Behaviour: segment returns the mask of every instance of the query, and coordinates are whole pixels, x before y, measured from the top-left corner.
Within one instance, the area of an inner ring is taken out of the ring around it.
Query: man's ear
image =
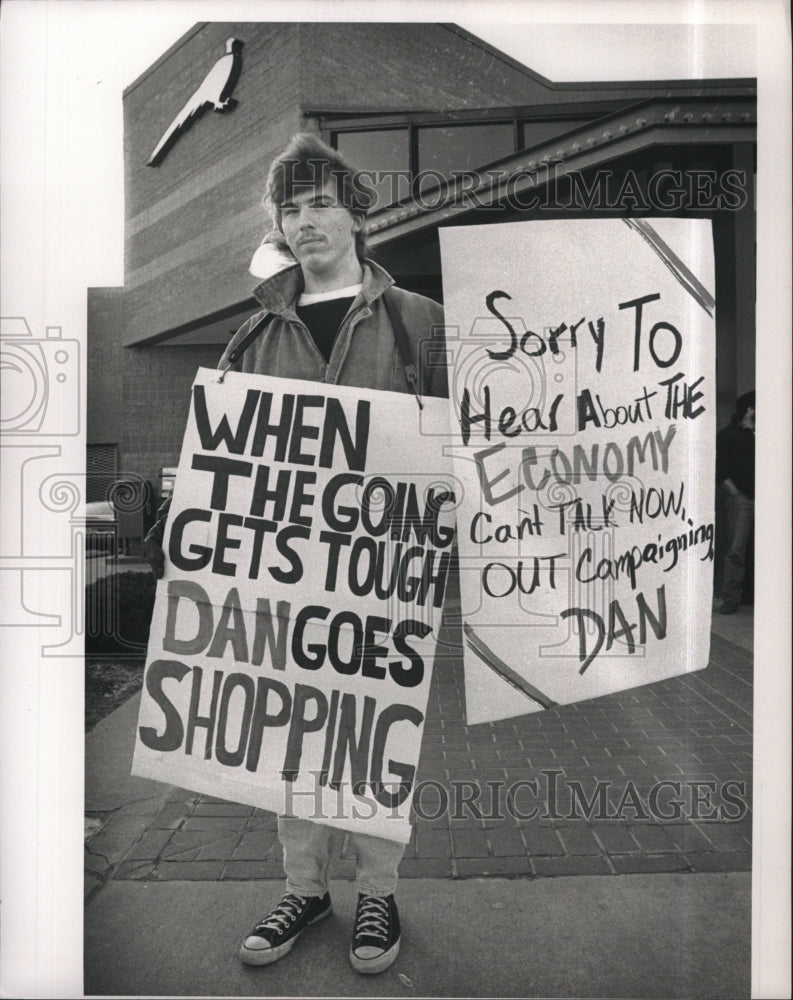
[[[352,232],[356,233],[361,232],[365,224],[365,216],[361,213],[354,213],[353,216],[353,223]]]

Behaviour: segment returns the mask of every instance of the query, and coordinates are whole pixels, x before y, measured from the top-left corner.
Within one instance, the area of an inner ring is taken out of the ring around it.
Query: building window
[[[344,128],[331,132],[331,142],[347,159],[367,174],[372,171],[371,183],[377,198],[371,210],[376,211],[436,187],[440,180],[461,172],[477,170],[527,148],[543,143],[591,121],[591,116],[575,118],[504,120],[493,122],[443,122],[439,124],[421,124],[415,121],[396,122],[385,128]]]
[[[342,132],[335,133],[335,143],[337,150],[354,165],[367,173],[367,179],[376,194],[376,201],[371,211],[382,209],[410,195],[410,137],[408,128],[388,129]],[[368,172],[373,174],[370,181]]]
[[[529,108],[495,108],[491,119],[475,118],[473,112],[458,112],[453,120],[434,114],[415,112],[384,112],[376,128],[376,119],[346,119],[334,112],[336,128],[328,121],[322,130],[333,146],[364,172],[372,172],[376,201],[371,210],[377,211],[435,189],[443,178],[450,178],[459,173],[481,170],[520,151],[533,148],[595,121],[605,110],[601,107],[590,112],[573,111],[567,107],[556,110],[543,109],[536,118],[527,117]]]
[[[445,176],[449,176],[454,172],[472,170],[510,155],[515,152],[513,122],[504,122],[489,124],[426,126],[418,128],[418,172],[436,171]]]

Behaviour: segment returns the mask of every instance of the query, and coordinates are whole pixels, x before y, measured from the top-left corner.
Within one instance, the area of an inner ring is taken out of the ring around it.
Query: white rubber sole
[[[349,955],[351,964],[354,970],[362,974],[376,974],[384,971],[390,967],[396,959],[400,951],[401,937],[389,950],[376,958],[370,959],[362,959],[356,956],[351,950]]]
[[[273,948],[253,949],[247,948],[244,940],[239,953],[239,957],[244,964],[262,966],[274,963],[289,953],[297,943],[302,935],[308,928],[325,919],[332,913],[332,906],[317,916],[311,921],[296,935],[288,941],[281,945]]]

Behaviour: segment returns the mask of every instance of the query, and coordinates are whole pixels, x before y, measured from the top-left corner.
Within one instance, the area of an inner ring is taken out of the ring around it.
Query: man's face
[[[281,229],[292,252],[302,267],[316,275],[330,274],[346,264],[357,261],[355,246],[355,236],[362,224],[362,220],[351,213],[339,200],[332,181],[321,187],[293,191],[292,199],[281,206]]]

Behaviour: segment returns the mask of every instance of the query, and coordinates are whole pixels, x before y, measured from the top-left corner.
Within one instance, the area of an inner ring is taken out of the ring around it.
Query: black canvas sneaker
[[[240,958],[244,963],[252,965],[265,965],[276,961],[290,951],[306,928],[328,916],[332,910],[329,893],[325,893],[323,897],[301,897],[287,892],[271,913],[258,923],[245,938],[240,951]]]
[[[359,893],[353,937],[350,953],[350,960],[354,969],[360,973],[369,974],[380,973],[390,967],[398,955],[400,946],[400,925],[397,906],[392,894],[384,897],[367,895]]]

